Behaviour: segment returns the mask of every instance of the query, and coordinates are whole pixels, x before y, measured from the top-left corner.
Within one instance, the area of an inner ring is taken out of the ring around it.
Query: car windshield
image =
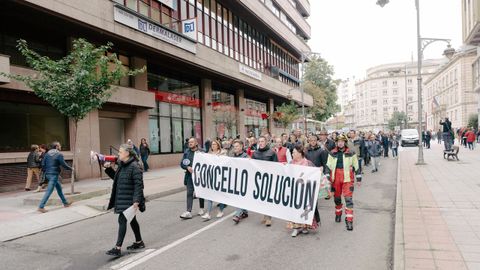
[[[416,130],[404,130],[403,132],[402,130],[402,135],[406,136],[417,135],[418,135],[418,134]]]

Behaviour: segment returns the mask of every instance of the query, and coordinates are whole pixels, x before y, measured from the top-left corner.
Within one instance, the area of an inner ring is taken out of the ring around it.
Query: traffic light
[[[386,6],[385,5],[389,3],[389,0],[377,0],[377,3],[376,4],[382,7]]]

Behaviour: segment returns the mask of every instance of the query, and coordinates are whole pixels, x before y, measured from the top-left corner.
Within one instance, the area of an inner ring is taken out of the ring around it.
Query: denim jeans
[[[211,213],[211,212],[213,208],[213,201],[209,200],[207,202],[207,212],[210,213]],[[226,205],[222,203],[219,203],[218,206],[220,211],[223,211],[226,207]]]
[[[149,166],[147,162],[148,156],[149,155],[142,155],[141,158],[144,168],[144,170],[146,173],[149,169]]]
[[[186,184],[187,190],[187,202],[186,200],[187,207],[187,211],[190,212],[191,212],[193,207],[194,193],[194,186],[193,182],[191,178],[190,178],[186,180],[187,186]],[[204,207],[204,200],[203,198],[199,198],[199,205],[202,210]]]
[[[48,181],[48,186],[46,191],[39,206],[39,208],[44,208],[44,207],[53,191],[55,188],[57,191],[57,193],[62,201],[63,205],[68,203],[63,193],[61,184],[60,183],[58,177],[60,176],[57,174],[46,174],[45,176]]]

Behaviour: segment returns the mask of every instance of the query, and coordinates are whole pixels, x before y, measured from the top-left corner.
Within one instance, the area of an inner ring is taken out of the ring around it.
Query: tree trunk
[[[76,171],[76,163],[77,141],[78,124],[78,120],[74,120],[74,125],[75,129],[74,132],[73,151],[73,158],[72,165],[73,169],[71,175],[71,195],[74,195],[74,186]]]

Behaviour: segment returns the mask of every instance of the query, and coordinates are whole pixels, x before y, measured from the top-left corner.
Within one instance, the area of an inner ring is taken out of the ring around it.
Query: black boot
[[[341,222],[341,215],[336,215],[335,218],[335,222],[337,222],[337,223]]]
[[[351,221],[347,221],[347,219],[345,219],[346,227],[348,231],[352,231],[353,229],[353,222]]]

